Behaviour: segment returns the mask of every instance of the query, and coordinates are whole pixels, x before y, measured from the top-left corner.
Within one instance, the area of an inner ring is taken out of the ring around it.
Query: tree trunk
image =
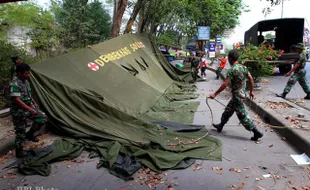
[[[128,1],[129,0],[114,0],[114,7],[113,22],[111,30],[111,37],[115,37],[119,36],[121,26],[123,15],[125,11]]]
[[[142,19],[140,25],[139,29],[139,33],[142,33],[146,31],[148,21],[146,19]]]
[[[138,0],[138,2],[137,2],[131,15],[130,18],[127,23],[126,28],[124,32],[125,33],[129,33],[131,30],[135,20],[141,9],[145,4],[148,1],[144,0]]]
[[[156,33],[157,31],[158,25],[156,25],[156,22],[154,17],[152,21],[151,20],[150,33],[155,35],[156,37]]]

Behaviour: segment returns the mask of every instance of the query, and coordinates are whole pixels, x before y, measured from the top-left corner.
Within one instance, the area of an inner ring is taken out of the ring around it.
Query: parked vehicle
[[[288,72],[292,69],[292,62],[298,58],[298,54],[294,52],[293,45],[298,43],[303,42],[304,30],[304,25],[305,21],[304,18],[287,18],[283,19],[265,20],[257,23],[253,26],[247,31],[245,33],[244,39],[245,45],[250,43],[256,46],[260,45],[262,43],[266,42],[262,33],[265,32],[272,31],[276,33],[274,39],[269,39],[268,42],[272,43],[274,50],[283,50],[284,52],[277,61],[269,61],[278,65],[280,73],[284,74]]]

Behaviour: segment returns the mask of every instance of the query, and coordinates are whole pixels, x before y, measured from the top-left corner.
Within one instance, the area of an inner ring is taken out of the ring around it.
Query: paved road
[[[221,140],[223,144],[223,159],[221,162],[205,161],[197,161],[197,165],[192,166],[185,170],[169,171],[162,174],[163,179],[168,181],[157,186],[157,189],[164,190],[169,188],[171,183],[174,190],[185,190],[189,189],[206,190],[214,190],[237,189],[238,185],[244,183],[243,189],[250,190],[258,189],[263,190],[282,190],[291,189],[292,186],[289,181],[295,185],[303,185],[309,183],[309,172],[303,167],[297,166],[295,162],[290,158],[290,154],[297,154],[297,152],[292,148],[270,129],[266,128],[262,125],[258,126],[261,131],[264,131],[265,136],[259,145],[249,140],[252,135],[241,126],[236,116],[234,115],[224,129],[223,133],[219,134],[212,129],[211,134],[215,136]],[[133,181],[125,182],[113,176],[105,169],[96,169],[96,159],[86,162],[87,153],[83,153],[85,162],[81,163],[64,162],[52,164],[52,173],[49,177],[35,176],[24,176],[18,173],[13,179],[9,179],[7,172],[3,171],[0,175],[6,175],[6,179],[0,179],[0,186],[3,190],[18,186],[36,187],[51,188],[62,190],[66,189],[71,190],[85,190],[89,189],[96,190],[109,190],[150,189],[149,187],[140,185],[140,182]],[[198,93],[202,95],[198,99],[201,103],[195,115],[194,124],[201,124],[206,125],[208,129],[211,123],[210,114],[205,102],[205,97],[220,85],[221,81],[214,81],[215,74],[211,72],[207,71],[207,75],[210,81],[199,83],[197,85],[199,89]],[[219,122],[224,107],[215,101],[210,101],[214,116],[215,122]],[[226,105],[230,97],[229,92],[224,92],[216,98]],[[262,175],[270,173],[280,177],[272,178],[263,178]],[[249,111],[251,118],[256,117],[253,113]],[[237,171],[228,171],[233,168]],[[17,173],[13,169],[12,172]]]

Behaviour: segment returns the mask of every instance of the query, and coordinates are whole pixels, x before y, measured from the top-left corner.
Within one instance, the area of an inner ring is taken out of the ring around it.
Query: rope
[[[206,99],[206,103],[210,111],[210,115],[211,121],[210,130],[208,131],[202,136],[196,139],[192,139],[192,140],[187,142],[179,141],[179,143],[175,144],[169,144],[169,146],[185,145],[193,144],[196,143],[204,138],[209,135],[209,131],[211,131],[212,126],[214,122],[213,123],[214,119],[213,113],[208,101],[209,100],[208,96]]]

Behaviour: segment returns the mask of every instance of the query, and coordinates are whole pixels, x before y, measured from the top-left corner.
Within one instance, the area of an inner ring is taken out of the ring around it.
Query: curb
[[[310,155],[310,141],[308,141],[297,133],[294,129],[287,127],[291,125],[288,121],[284,120],[282,116],[276,112],[273,111],[269,109],[249,98],[246,98],[245,104],[254,112],[259,115],[261,115],[263,120],[267,122],[268,124],[276,126],[287,126],[283,128],[274,128],[274,132],[275,130],[280,136],[285,137],[288,143],[301,153],[306,153],[309,157]],[[207,66],[207,70],[209,70],[213,72],[216,72],[216,70],[212,68],[208,67]],[[224,80],[225,80],[224,75],[220,72],[220,77]]]
[[[0,118],[4,118],[9,116],[10,114],[10,108],[8,108],[6,109],[0,110]]]
[[[309,157],[310,153],[310,142],[308,141],[297,133],[294,129],[290,128],[287,127],[291,125],[288,121],[284,120],[282,116],[276,112],[273,111],[269,109],[263,107],[261,104],[254,101],[249,98],[246,98],[246,105],[251,108],[251,110],[255,112],[256,114],[261,115],[263,120],[264,120],[269,124],[276,126],[287,126],[283,128],[273,128],[273,130],[283,137],[285,137],[288,143],[295,147],[300,153],[306,153]]]

